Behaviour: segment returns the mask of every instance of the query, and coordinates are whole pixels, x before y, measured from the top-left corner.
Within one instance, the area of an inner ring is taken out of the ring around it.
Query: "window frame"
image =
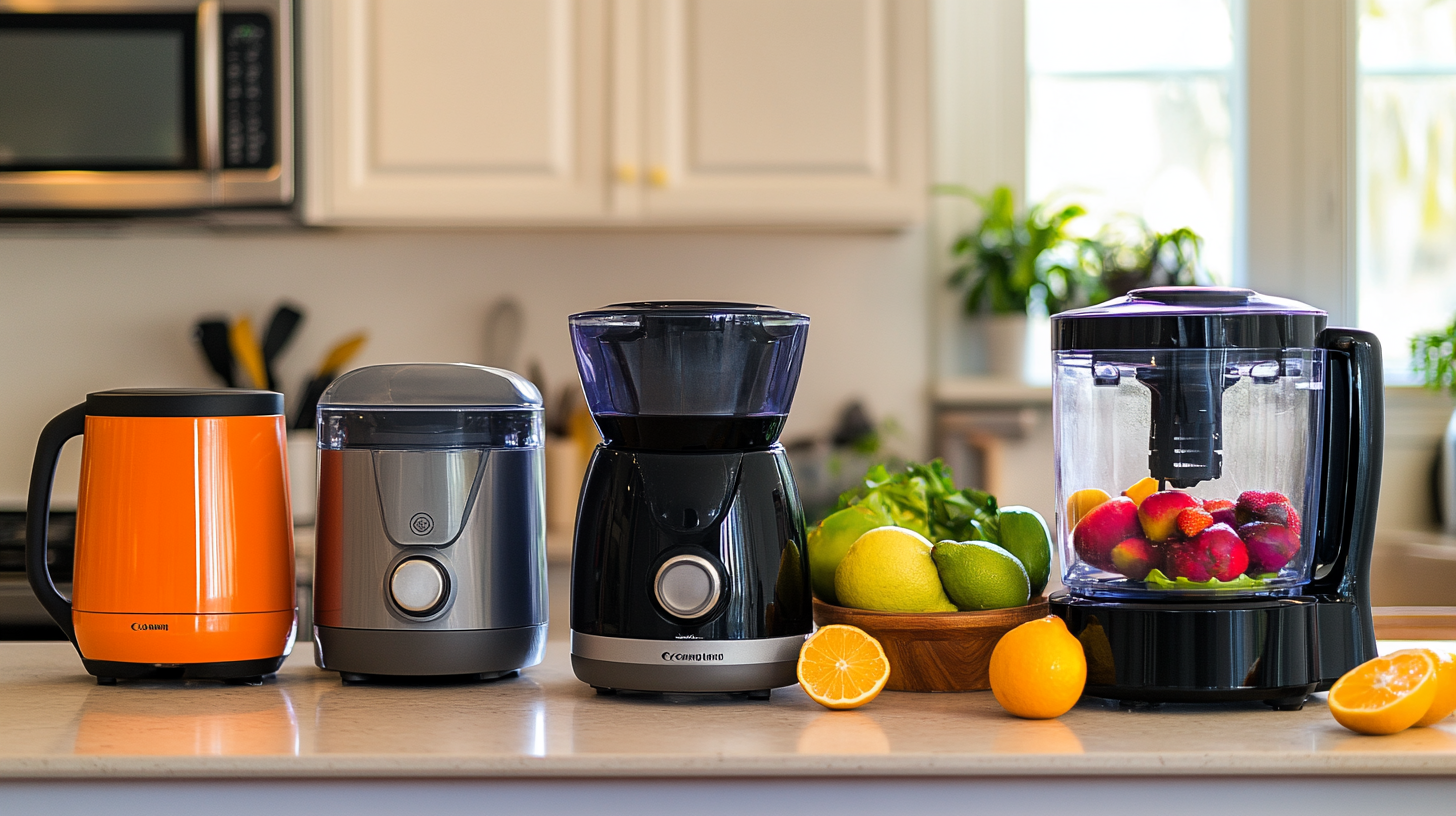
[[[1358,11],[1354,0],[1231,0],[1235,36],[1234,131],[1236,142],[1233,283],[1310,303],[1329,312],[1331,325],[1353,325],[1356,318],[1355,187],[1355,136]],[[1008,183],[1022,202],[1026,186],[1026,72],[1024,0],[936,0],[932,9],[935,113],[934,177],[937,182],[963,184],[979,191]],[[936,201],[930,225],[935,286],[949,269],[943,248],[974,214],[961,202]],[[951,332],[942,332],[941,352],[947,351]]]

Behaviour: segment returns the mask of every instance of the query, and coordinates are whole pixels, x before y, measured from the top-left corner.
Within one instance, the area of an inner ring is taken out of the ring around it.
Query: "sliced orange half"
[[[1427,649],[1407,649],[1372,659],[1349,671],[1336,682],[1328,694],[1328,705],[1337,722],[1349,729],[1363,734],[1380,735],[1396,733],[1414,725],[1426,715],[1435,700],[1438,688],[1437,658]]]
[[[808,695],[817,702],[831,709],[853,709],[872,701],[885,686],[890,674],[890,666],[883,649],[877,640],[859,628],[847,625],[833,624],[821,628],[808,638],[801,650],[797,666],[798,680]]]
[[[1456,657],[1448,653],[1431,651],[1437,662],[1437,690],[1434,701],[1427,713],[1414,725],[1421,726],[1428,726],[1445,719],[1456,711]]]

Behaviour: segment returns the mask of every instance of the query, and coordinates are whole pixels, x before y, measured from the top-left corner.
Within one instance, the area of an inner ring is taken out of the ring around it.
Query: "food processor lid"
[[[764,305],[724,301],[646,301],[618,303],[571,315],[569,320],[574,324],[595,318],[628,316],[697,317],[716,315],[747,315],[787,320],[795,322],[801,321],[807,323],[809,319],[807,315],[787,311]]]
[[[335,379],[324,392],[318,404],[321,408],[338,407],[388,409],[541,409],[542,398],[536,386],[518,374],[507,370],[463,363],[411,363],[368,366],[348,372]]]
[[[1116,349],[1240,348],[1311,348],[1327,321],[1327,312],[1297,301],[1267,296],[1243,288],[1170,286],[1140,289],[1098,305],[1052,315],[1053,349],[1057,351]]]

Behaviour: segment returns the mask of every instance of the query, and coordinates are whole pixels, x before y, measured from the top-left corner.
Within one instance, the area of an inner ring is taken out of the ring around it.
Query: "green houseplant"
[[[1078,241],[1078,248],[1090,282],[1089,303],[1093,304],[1124,295],[1135,289],[1153,286],[1188,286],[1208,283],[1209,279],[1201,264],[1203,238],[1190,228],[1184,226],[1165,233],[1152,230],[1143,219],[1129,216],[1105,225],[1094,238]]]
[[[938,192],[967,199],[979,205],[982,216],[978,225],[956,236],[949,251],[956,264],[948,281],[950,287],[964,290],[964,313],[979,324],[991,374],[1004,378],[1021,378],[1027,347],[1027,315],[1030,310],[1057,313],[1081,298],[1087,280],[1074,240],[1068,232],[1068,224],[1086,214],[1084,208],[1072,202],[1058,208],[1043,203],[1034,205],[1018,216],[1012,190],[1003,184],[984,197],[961,185],[941,185]]]
[[[1456,397],[1456,318],[1451,324],[1437,331],[1415,334],[1410,341],[1411,359],[1411,370],[1426,387],[1432,390],[1443,390]],[[1456,412],[1452,413],[1440,445],[1436,466],[1436,485],[1444,531],[1449,535],[1456,535]]]

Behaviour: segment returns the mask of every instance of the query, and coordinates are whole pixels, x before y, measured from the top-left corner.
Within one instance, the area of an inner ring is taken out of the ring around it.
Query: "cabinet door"
[[[925,0],[648,0],[645,22],[646,191],[642,210],[647,220],[707,223],[825,223],[899,225],[920,217],[926,196],[927,128],[927,21]]]
[[[606,64],[604,0],[306,0],[304,11],[306,161],[305,218],[315,224],[510,224],[594,222],[605,216],[607,188],[603,163]]]

